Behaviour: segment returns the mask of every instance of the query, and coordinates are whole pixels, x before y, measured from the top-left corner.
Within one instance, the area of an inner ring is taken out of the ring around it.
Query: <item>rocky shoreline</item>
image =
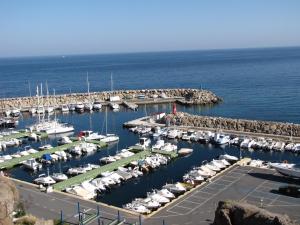
[[[93,101],[108,101],[110,96],[119,96],[122,101],[132,101],[137,100],[139,96],[143,95],[147,99],[160,99],[177,98],[179,97],[189,104],[202,104],[200,105],[214,104],[218,103],[223,100],[212,92],[207,90],[197,89],[147,89],[145,90],[121,90],[110,92],[112,91],[96,92],[90,93],[90,95],[87,93],[76,93],[60,95],[52,96],[54,95],[49,96],[49,104],[52,106],[57,106],[65,104],[73,104],[79,102],[88,102],[90,98],[92,102]],[[36,96],[32,97],[22,97],[12,98],[0,99],[1,110],[14,109],[20,109],[29,108],[37,105],[37,97]],[[42,100],[45,105],[47,101],[45,95]]]
[[[300,124],[295,124],[278,122],[268,121],[251,120],[243,119],[237,119],[217,117],[201,116],[188,114],[188,113],[179,112],[175,114],[177,115],[169,114],[163,118],[163,123],[169,122],[174,125],[183,126],[197,127],[208,128],[219,130],[228,130],[242,132],[258,133],[272,135],[278,135],[287,136],[300,137]]]

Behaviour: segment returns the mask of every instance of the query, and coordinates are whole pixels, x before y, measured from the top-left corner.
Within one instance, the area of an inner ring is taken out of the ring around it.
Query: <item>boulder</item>
[[[213,225],[300,225],[290,219],[287,215],[276,214],[249,204],[232,201],[220,201],[216,210]]]

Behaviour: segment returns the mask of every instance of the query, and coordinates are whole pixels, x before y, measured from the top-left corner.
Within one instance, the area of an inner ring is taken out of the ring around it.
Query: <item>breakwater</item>
[[[57,106],[65,104],[74,104],[78,102],[103,101],[103,102],[108,101],[111,96],[119,96],[121,101],[134,102],[139,103],[143,102],[142,100],[152,99],[157,100],[161,99],[165,100],[169,99],[180,98],[185,102],[192,104],[215,104],[223,100],[212,92],[207,90],[197,89],[147,89],[145,90],[125,90],[109,91],[86,93],[75,93],[60,95],[51,95],[47,98],[46,96],[40,97],[40,101],[45,105],[49,104],[49,105],[53,106]],[[24,109],[39,105],[38,104],[38,98],[35,96],[31,97],[26,97],[8,98],[0,99],[0,103],[1,109],[15,109],[13,108]],[[152,101],[155,103],[160,101]]]
[[[285,123],[281,122],[265,121],[227,118],[217,117],[201,116],[188,114],[188,113],[179,112],[175,115],[171,114],[166,115],[163,119],[162,123],[169,123],[172,125],[185,126],[192,127],[207,128],[219,130],[223,130],[240,132],[257,133],[271,135],[300,137],[300,124]]]

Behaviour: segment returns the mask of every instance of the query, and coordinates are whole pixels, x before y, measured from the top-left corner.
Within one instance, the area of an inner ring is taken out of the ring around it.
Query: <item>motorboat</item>
[[[212,176],[216,175],[216,171],[215,171],[211,169],[206,165],[203,165],[199,167],[199,169],[205,171],[205,172],[210,174],[210,176]]]
[[[177,149],[177,145],[175,145],[171,143],[168,142],[164,144],[165,145],[161,147],[161,150],[164,151],[170,152],[178,150]]]
[[[51,185],[56,183],[56,182],[51,176],[44,174],[40,174],[39,177],[34,180],[34,183],[38,184],[47,185]]]
[[[76,167],[78,168],[69,168],[67,172],[67,174],[72,175],[74,175],[83,174],[87,172],[84,168],[80,167]]]
[[[13,158],[20,158],[21,156],[19,152],[17,152],[13,154],[10,156]]]
[[[102,105],[100,101],[95,101],[93,104],[93,109],[96,110],[100,110],[102,107]]]
[[[40,151],[52,149],[54,147],[52,145],[48,144],[41,146],[38,148]]]
[[[131,203],[136,204],[140,204],[144,206],[148,209],[150,210],[154,210],[160,207],[161,205],[160,203],[148,197],[144,199],[140,199],[138,198],[136,199]]]
[[[66,175],[62,173],[54,173],[50,176],[57,182],[63,181],[68,179],[67,175]]]
[[[32,158],[30,159],[29,159],[25,161],[22,162],[22,164],[25,168],[30,169],[35,171],[36,170],[42,168],[42,165],[40,163],[36,162],[37,161],[33,158]]]
[[[206,166],[210,169],[216,172],[219,172],[221,169],[212,162],[210,162],[204,165]]]
[[[152,150],[160,150],[165,144],[164,140],[160,139],[158,140],[157,141],[152,147]]]
[[[78,112],[83,112],[84,110],[84,104],[82,102],[78,102],[75,106],[75,110]]]
[[[93,152],[97,150],[97,146],[96,145],[92,143],[91,143],[84,142],[80,143],[80,146],[82,153],[89,153]]]
[[[106,143],[110,143],[119,141],[119,137],[117,135],[113,134],[107,134],[101,139],[99,140]]]
[[[246,138],[241,142],[240,147],[241,148],[247,149],[251,140],[247,138]]]
[[[221,156],[220,154],[219,159],[224,159],[232,163],[238,161],[238,158],[234,156],[226,154],[222,155]]]
[[[158,193],[158,194],[165,197],[169,199],[174,199],[175,197],[175,195],[171,192],[166,189],[162,189],[156,192]]]
[[[131,210],[137,213],[146,214],[152,213],[151,212],[148,208],[141,204],[134,204],[128,203],[130,204],[127,204],[123,207],[129,210]]]
[[[222,145],[229,144],[230,138],[229,136],[223,134],[215,133],[214,139],[214,143],[217,145]]]
[[[226,167],[226,165],[222,163],[223,162],[219,160],[215,160],[215,159],[211,161],[211,163],[221,169],[227,168]]]
[[[93,104],[88,102],[89,103],[85,103],[84,105],[84,109],[85,111],[89,111],[89,112],[93,110]]]
[[[55,126],[50,127],[44,131],[49,135],[56,134],[66,133],[74,131],[74,127],[70,124],[66,123],[61,123],[57,122],[53,125]]]
[[[278,172],[283,175],[295,178],[300,178],[300,164],[296,164],[282,163],[270,163],[271,168],[272,167]]]
[[[107,156],[109,157],[104,157],[100,159],[100,162],[106,164],[108,164],[116,161],[116,159],[112,156]]]
[[[220,161],[226,166],[230,166],[231,164],[225,159],[219,159],[219,161]]]
[[[73,186],[65,189],[66,192],[80,197],[84,199],[93,199],[95,197],[95,193],[89,191],[82,187],[83,186],[78,185],[77,186]]]
[[[148,197],[157,202],[161,204],[165,204],[170,202],[170,199],[167,198],[159,194],[154,192],[155,193],[150,193],[149,192]]]
[[[53,113],[54,112],[54,108],[51,106],[46,106],[45,108],[45,112],[49,114]]]
[[[95,178],[97,179],[93,179],[93,180],[89,182],[92,184],[97,187],[98,190],[101,191],[106,191],[106,188],[104,182],[103,183],[102,178]]]
[[[66,113],[70,111],[68,105],[64,104],[60,106],[60,109],[62,113]]]
[[[21,109],[12,109],[10,115],[13,117],[19,117],[21,113],[20,110]]]
[[[150,139],[145,137],[141,137],[139,140],[139,143],[135,145],[141,147],[143,149],[145,149],[149,147],[151,143],[151,140]]]
[[[178,150],[178,155],[183,156],[191,154],[193,151],[193,149],[189,148],[180,148],[182,149]]]
[[[119,110],[120,108],[119,104],[118,104],[114,102],[110,102],[109,105],[113,110]]]
[[[178,130],[174,129],[175,130],[169,130],[168,135],[167,133],[167,138],[172,139],[174,139],[178,137]]]
[[[63,145],[72,143],[72,141],[68,136],[65,136],[61,137],[58,141],[58,145]]]
[[[175,184],[167,184],[163,186],[163,188],[168,190],[169,191],[174,194],[181,194],[185,192],[186,192],[186,188],[180,183],[178,182]]]
[[[81,145],[74,145],[76,146],[72,146],[69,150],[69,151],[71,154],[80,155],[82,154],[82,150],[80,146]]]
[[[78,136],[81,138],[84,138],[86,140],[99,140],[105,138],[105,136],[97,133],[90,130],[86,130],[84,131],[80,131]]]

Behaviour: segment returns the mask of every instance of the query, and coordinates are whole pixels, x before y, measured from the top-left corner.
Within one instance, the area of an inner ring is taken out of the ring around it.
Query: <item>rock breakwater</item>
[[[48,104],[52,106],[58,106],[64,104],[70,104],[78,102],[99,101],[107,101],[110,96],[119,96],[121,100],[131,101],[137,100],[139,96],[143,96],[146,99],[168,99],[181,98],[191,104],[215,104],[221,101],[221,98],[216,95],[212,92],[207,90],[193,89],[147,89],[145,90],[125,90],[97,92],[90,93],[90,95],[87,93],[78,93],[59,95],[53,96],[52,94],[48,99],[44,96],[40,101],[44,103],[44,105]],[[38,102],[36,96],[32,97],[24,97],[12,98],[0,99],[0,104],[2,109],[25,108],[36,106]]]
[[[258,133],[276,135],[300,137],[300,124],[295,124],[278,122],[266,121],[253,120],[241,119],[237,119],[217,117],[201,116],[188,114],[188,113],[179,112],[175,114],[177,115],[169,114],[163,118],[163,122],[169,122],[172,124],[183,126],[199,127],[234,131],[245,132]]]

